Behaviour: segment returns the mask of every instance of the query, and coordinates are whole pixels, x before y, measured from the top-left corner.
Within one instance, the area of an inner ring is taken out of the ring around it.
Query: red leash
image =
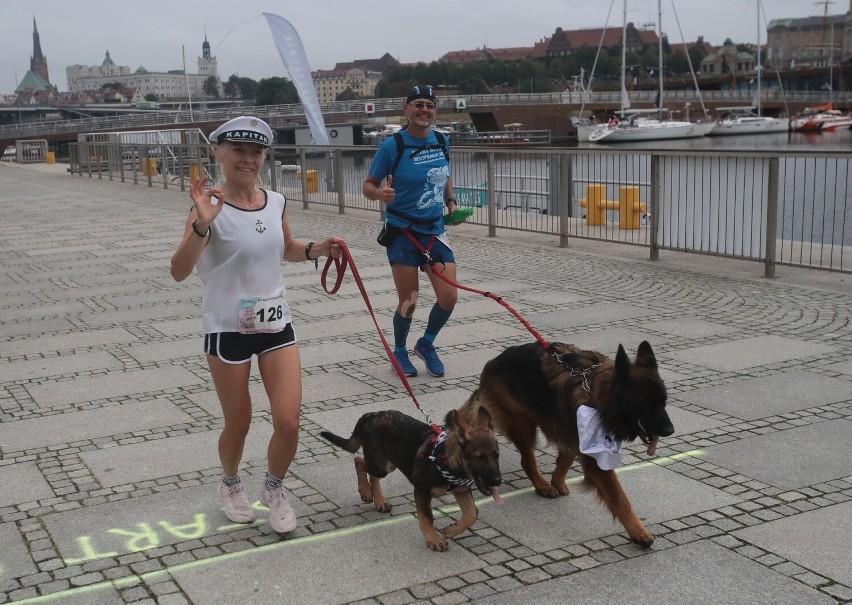
[[[479,294],[492,299],[511,312],[545,349],[549,348],[549,342],[542,337],[530,324],[522,315],[498,295],[471,287],[462,285],[456,282],[444,274],[443,270],[439,271],[436,267],[437,262],[431,258],[431,242],[428,250],[424,248],[416,238],[406,229],[402,229],[402,231],[424,256],[433,273],[450,285],[463,290]]]
[[[362,280],[349,250],[345,242],[339,241],[343,258],[328,257],[321,276],[321,282],[326,293],[333,295],[339,290],[347,267],[351,265],[352,274],[372,318],[388,357],[394,369],[414,403],[415,407],[423,414],[436,434],[440,434],[443,430],[440,426],[433,422],[426,411],[420,405],[404,373],[379,325]],[[327,285],[327,274],[332,263],[337,268],[337,277],[334,285],[330,291]]]

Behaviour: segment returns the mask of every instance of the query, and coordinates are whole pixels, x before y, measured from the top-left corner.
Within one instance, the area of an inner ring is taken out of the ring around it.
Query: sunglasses
[[[434,110],[438,107],[433,103],[423,102],[415,102],[411,104],[416,108],[419,109],[423,109],[425,108],[430,110]]]

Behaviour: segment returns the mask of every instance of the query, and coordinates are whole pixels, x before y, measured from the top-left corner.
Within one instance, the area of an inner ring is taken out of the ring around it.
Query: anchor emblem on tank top
[[[260,219],[256,220],[256,225],[255,229],[258,233],[262,233],[266,231],[266,227],[265,227]]]

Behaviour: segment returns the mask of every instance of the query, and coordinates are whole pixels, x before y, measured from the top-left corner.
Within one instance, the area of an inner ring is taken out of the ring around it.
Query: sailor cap
[[[215,143],[222,143],[226,141],[250,143],[258,144],[264,146],[268,146],[272,143],[273,137],[273,133],[268,124],[259,118],[248,116],[240,116],[227,121],[211,133],[210,140]]]

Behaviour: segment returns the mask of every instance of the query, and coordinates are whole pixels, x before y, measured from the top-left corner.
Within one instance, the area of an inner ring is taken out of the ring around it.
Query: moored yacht
[[[621,109],[618,113],[622,118],[615,118],[606,124],[598,125],[588,136],[588,141],[596,143],[609,143],[694,138],[703,137],[713,129],[714,122],[696,123],[663,119],[668,110],[662,107],[664,74],[663,63],[663,39],[661,23],[662,11],[661,0],[658,0],[658,20],[659,60],[658,75],[659,87],[657,109],[626,111],[631,106],[625,84],[626,64],[626,45],[622,43],[621,96]],[[624,0],[624,22],[622,40],[626,40],[627,10],[627,0]],[[641,114],[658,114],[656,119],[645,117]]]
[[[599,126],[588,135],[589,142],[609,143],[639,141],[679,139],[703,137],[715,127],[712,122],[693,123],[685,121],[665,120],[642,117],[637,112],[622,120],[611,120],[608,124]],[[656,113],[660,110],[649,110]]]
[[[780,118],[758,115],[752,111],[753,107],[731,108],[719,119],[709,135],[713,136],[734,135],[745,135],[769,133],[786,132],[789,126],[789,118]]]

